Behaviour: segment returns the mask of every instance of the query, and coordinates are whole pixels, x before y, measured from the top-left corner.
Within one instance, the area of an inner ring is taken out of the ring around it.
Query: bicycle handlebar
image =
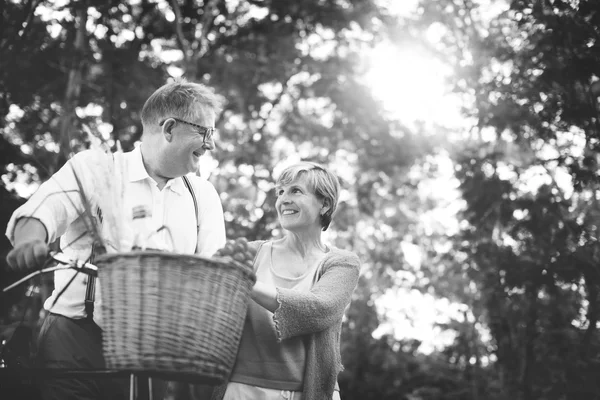
[[[78,260],[73,260],[63,253],[57,252],[50,252],[48,257],[59,265],[43,268],[35,271],[20,279],[16,282],[2,289],[4,293],[18,286],[24,282],[38,275],[58,270],[69,269],[73,269],[91,276],[97,276],[98,269],[95,265]]]
[[[50,252],[50,257],[55,261],[60,264],[66,265],[70,267],[92,276],[97,276],[98,267],[90,263],[79,260],[74,260],[70,258],[63,253],[57,252]]]

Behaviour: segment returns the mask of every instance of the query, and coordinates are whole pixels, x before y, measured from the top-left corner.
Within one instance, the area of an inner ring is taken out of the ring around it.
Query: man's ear
[[[170,142],[172,139],[172,129],[174,128],[175,122],[176,121],[171,118],[169,118],[163,123],[162,128],[162,132],[166,140]]]

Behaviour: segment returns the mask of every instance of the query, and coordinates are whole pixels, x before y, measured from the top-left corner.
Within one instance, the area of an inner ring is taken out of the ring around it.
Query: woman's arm
[[[360,261],[355,254],[348,252],[342,252],[325,261],[323,275],[309,292],[303,292],[292,289],[259,287],[256,292],[257,302],[267,309],[274,310],[274,319],[276,326],[279,340],[300,335],[322,331],[335,324],[341,319],[346,308],[350,302],[352,294],[358,281],[360,266]]]
[[[274,313],[279,306],[277,299],[277,289],[262,282],[257,281],[254,286],[251,293],[251,298],[257,303],[269,311]]]

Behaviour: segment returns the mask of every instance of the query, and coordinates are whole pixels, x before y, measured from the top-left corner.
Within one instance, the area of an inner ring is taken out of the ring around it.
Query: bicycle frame
[[[28,379],[54,379],[64,377],[76,378],[97,377],[129,377],[129,400],[140,399],[145,399],[152,400],[153,397],[152,380],[151,376],[142,371],[108,370],[81,370],[26,368],[10,368],[2,367],[0,370],[0,381],[9,381],[11,382],[28,377]],[[38,275],[58,270],[69,269],[73,269],[88,275],[98,277],[98,267],[92,264],[77,260],[73,260],[63,253],[57,252],[49,252],[49,260],[58,264],[53,266],[40,269],[29,274],[3,289],[3,294],[32,278]]]

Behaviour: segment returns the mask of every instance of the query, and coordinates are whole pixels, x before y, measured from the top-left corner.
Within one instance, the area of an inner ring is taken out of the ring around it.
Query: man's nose
[[[211,137],[203,143],[203,148],[208,151],[210,151],[214,150],[216,146],[215,144],[214,137]]]

